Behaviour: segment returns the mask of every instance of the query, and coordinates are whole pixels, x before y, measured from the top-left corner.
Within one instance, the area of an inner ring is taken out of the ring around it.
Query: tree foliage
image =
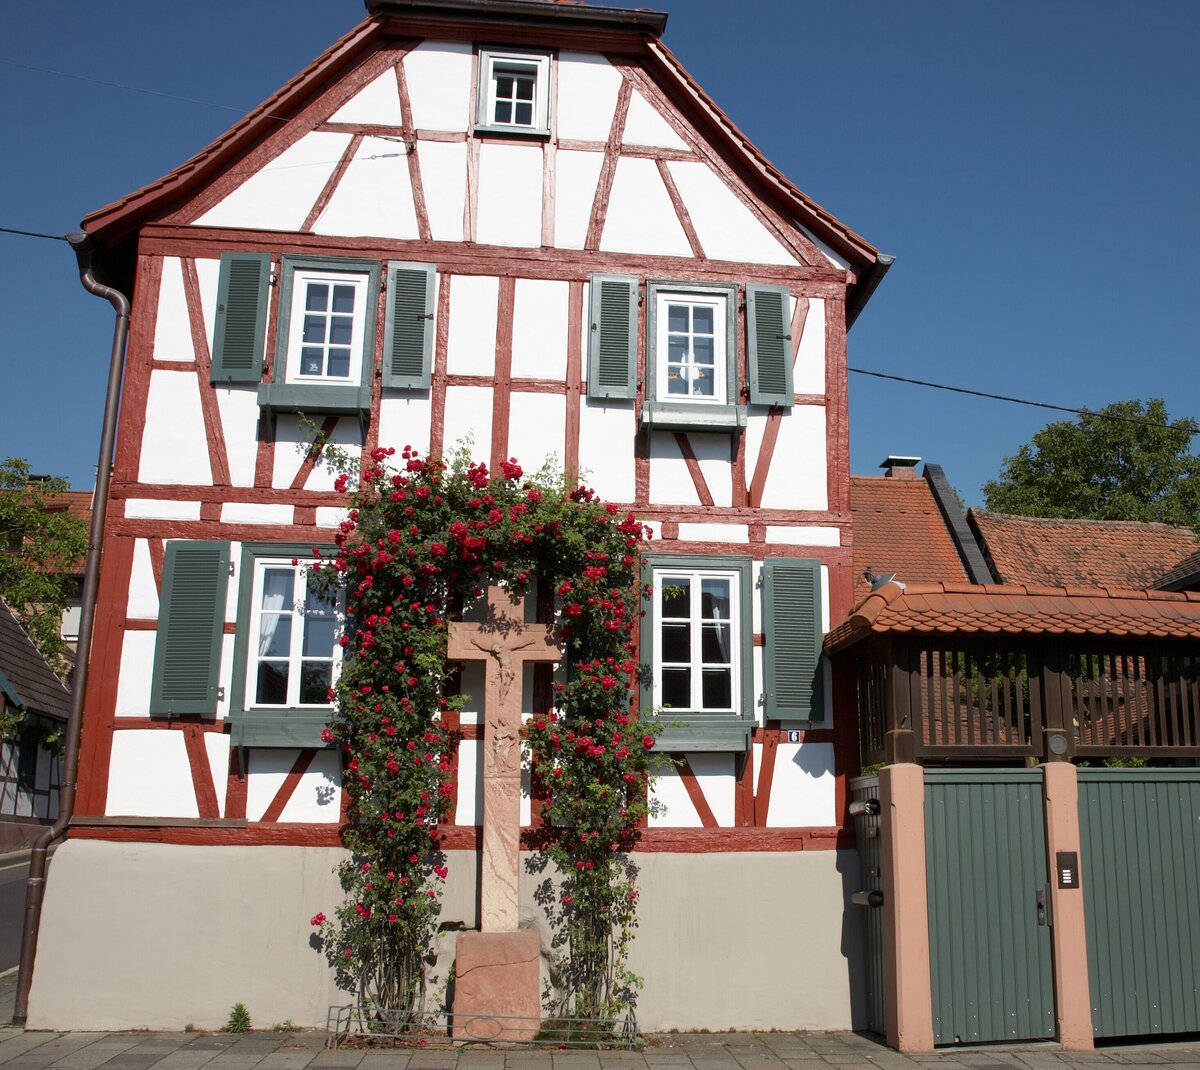
[[[77,589],[76,575],[87,548],[88,536],[87,525],[54,500],[70,488],[63,478],[31,480],[28,462],[12,457],[0,463],[0,597],[9,605],[49,664],[62,676],[69,668],[61,628],[62,612]]]
[[[1190,418],[1170,422],[1163,399],[1120,401],[1077,420],[1050,423],[1003,463],[999,479],[984,484],[986,508],[1000,512],[1028,516],[1165,522],[1200,529],[1200,457],[1191,451],[1198,424]]]

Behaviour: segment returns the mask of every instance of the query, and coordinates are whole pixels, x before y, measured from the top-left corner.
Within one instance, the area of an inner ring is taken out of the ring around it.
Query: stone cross
[[[515,598],[505,589],[493,584],[487,592],[487,617],[483,623],[453,622],[449,623],[448,658],[455,661],[485,661],[483,769],[483,821],[480,901],[482,932],[515,932],[518,928],[518,901],[521,751],[519,737],[521,722],[522,673],[524,662],[559,662],[561,655],[552,626],[524,623],[524,598]]]

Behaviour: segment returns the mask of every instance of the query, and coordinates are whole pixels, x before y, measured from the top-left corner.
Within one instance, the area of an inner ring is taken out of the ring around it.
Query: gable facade
[[[853,716],[820,654],[822,634],[850,611],[853,594],[845,355],[845,331],[880,276],[885,258],[785,182],[681,69],[659,39],[662,19],[652,14],[525,1],[500,6],[372,0],[369,19],[213,146],[165,179],[84,220],[115,271],[132,281],[133,309],[88,695],[73,854],[59,854],[55,868],[122,895],[121,851],[136,854],[161,890],[189,879],[204,894],[243,902],[239,923],[203,929],[211,958],[265,930],[290,948],[251,982],[268,1015],[316,1024],[339,997],[297,922],[338,899],[331,869],[339,850],[341,756],[322,744],[323,691],[336,671],[337,608],[305,603],[303,560],[332,541],[346,504],[313,433],[353,454],[390,446],[441,455],[466,447],[477,459],[567,473],[652,527],[646,574],[655,591],[642,626],[645,707],[671,707],[663,745],[678,758],[654,787],[665,808],[642,836],[643,923],[633,967],[648,978],[638,1017],[645,1026],[850,1026],[854,986],[841,948],[850,842],[844,782],[856,769]],[[122,1022],[123,1012],[49,982],[72,956],[69,892],[50,893],[62,936],[43,937],[29,1024],[199,1024],[228,1012],[200,978],[186,1001],[158,1004],[151,993],[168,965],[149,950],[128,979],[155,1006],[153,1022]],[[482,700],[468,700],[460,721],[453,820],[441,830],[453,871],[442,920],[474,926]],[[729,635],[719,666],[699,650],[663,651],[669,627],[706,625]],[[785,983],[813,953],[844,979],[798,1007]],[[749,939],[754,947],[736,1000],[703,980]],[[309,905],[265,903],[252,891],[268,879],[304,883]],[[799,894],[806,916],[769,935],[744,914],[786,914]],[[661,591],[682,585],[707,592],[680,618]],[[524,710],[546,708],[550,676],[528,674]],[[188,956],[202,937],[173,934],[157,946]],[[463,693],[483,696],[481,667],[463,670]],[[526,792],[521,822],[531,834],[539,819]],[[107,949],[93,938],[84,944],[98,971]],[[711,947],[687,938],[696,925],[712,931]],[[233,894],[220,875],[242,871]]]

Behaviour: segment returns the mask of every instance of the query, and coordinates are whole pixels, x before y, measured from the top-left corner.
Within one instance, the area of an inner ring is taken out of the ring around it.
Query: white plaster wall
[[[849,262],[834,251],[797,220],[793,220],[793,225],[804,234],[833,266],[841,270],[846,270],[850,268]]]
[[[447,370],[449,374],[481,375],[490,376],[495,373],[495,361],[499,282],[499,278],[487,276],[453,276],[449,278],[450,292],[450,303],[447,348]]]
[[[793,370],[794,389],[796,393],[824,395],[826,391],[826,328],[825,301],[821,298],[810,298],[808,311]]]
[[[114,712],[116,716],[148,717],[156,632],[150,631],[126,630],[123,635]]]
[[[157,620],[159,609],[159,597],[154,577],[152,561],[147,539],[135,539],[126,615],[131,618]]]
[[[456,445],[469,442],[473,444],[473,453],[486,457],[489,452],[493,406],[493,390],[489,387],[447,387],[444,436],[444,451],[450,453]]]
[[[659,807],[659,812],[651,814],[648,820],[649,827],[696,828],[702,827],[702,823],[676,767],[664,766],[656,771],[650,794],[651,802]]]
[[[749,525],[741,524],[707,523],[680,523],[678,537],[680,541],[729,543],[745,546],[749,543]]]
[[[799,546],[832,547],[841,546],[841,533],[839,528],[822,526],[797,526],[767,525],[765,531],[766,544]]]
[[[580,411],[580,467],[585,482],[607,501],[631,503],[635,495],[635,460],[636,418],[631,404],[617,402],[606,404],[584,397]]]
[[[339,108],[330,118],[330,122],[394,125],[402,125],[402,115],[395,70],[390,67]]]
[[[600,245],[603,251],[625,252],[692,257],[691,248],[654,161],[648,159],[624,157],[618,161],[610,194],[608,211]]]
[[[760,263],[793,265],[798,262],[734,194],[705,162],[668,161],[667,166],[685,205],[704,251],[709,258]]]
[[[286,504],[229,502],[222,505],[221,516],[221,523],[240,524],[291,525],[294,520],[294,507]]]
[[[225,817],[225,812],[230,762],[230,736],[222,732],[208,732],[203,735],[205,748],[216,796],[219,816]]]
[[[337,752],[322,749],[315,756],[278,819],[282,822],[337,823],[340,811],[340,768]],[[247,820],[260,821],[286,779],[300,753],[299,749],[254,748],[250,752],[247,781]]]
[[[566,398],[560,395],[512,392],[510,398],[508,456],[517,458],[527,474],[535,473],[552,460],[556,470],[561,471],[564,446],[563,431],[566,415]]]
[[[113,733],[105,814],[109,816],[130,816],[198,818],[198,811],[183,732],[159,729],[117,731]]]
[[[605,58],[596,55],[572,52],[564,52],[559,55],[557,91],[558,108],[557,133],[560,138],[606,142],[609,135],[622,76]]]
[[[728,507],[732,505],[732,483],[733,469],[731,458],[735,441],[727,434],[710,434],[688,433],[688,439],[715,505]]]
[[[213,329],[215,322],[220,266],[220,259],[196,259],[195,263],[200,291],[201,306],[209,355],[213,350]]]
[[[138,481],[146,483],[197,485],[211,485],[212,478],[207,451],[207,441],[197,379],[194,374],[157,370],[151,373],[147,401],[146,420],[142,437]]]
[[[418,162],[421,170],[422,184],[432,239],[436,241],[461,241],[464,237],[464,220],[467,166],[467,148],[465,143],[452,143],[420,141],[417,145]]]
[[[555,245],[560,248],[582,249],[585,241],[604,155],[598,152],[559,150],[555,158]]]
[[[464,725],[478,725],[483,723],[483,701],[485,682],[483,662],[471,662],[464,664],[461,675],[461,693],[463,697],[463,707],[460,713],[460,723]]]
[[[124,514],[127,519],[139,519],[196,520],[200,519],[200,501],[181,501],[161,499],[142,499],[132,498],[126,500]]]
[[[312,440],[311,433],[301,427],[298,417],[282,414],[277,417],[272,486],[278,488],[288,488],[298,472]],[[353,456],[362,447],[362,433],[357,417],[341,417],[337,422],[328,442],[341,447]],[[322,457],[314,467],[304,486],[305,490],[332,490],[338,472]]]
[[[480,824],[482,820],[482,778],[478,763],[479,743],[475,740],[462,740],[459,745],[456,815],[456,824],[470,826]]]
[[[414,126],[419,129],[459,132],[467,131],[473,112],[470,96],[473,49],[469,43],[425,41],[410,51],[403,60],[412,108]]]
[[[224,689],[224,699],[219,692],[216,707],[216,720],[224,720],[228,718],[232,695],[232,678],[234,655],[235,635],[226,634],[222,636],[221,659],[218,673],[219,687]],[[230,580],[227,595],[234,598],[240,585]],[[231,616],[236,616],[236,612],[227,615],[227,619]],[[230,560],[241,560],[232,556]]]
[[[479,243],[519,247],[537,247],[541,245],[541,232],[543,151],[540,145],[509,145],[486,141],[481,144],[478,178],[478,219],[475,238]]]
[[[223,385],[217,384],[213,388],[217,400],[226,452],[227,461],[232,485],[246,487],[253,486],[257,456],[257,435],[261,411],[258,405],[256,385]]]
[[[339,181],[331,199],[314,224],[313,233],[344,236],[375,236],[398,239],[415,239],[419,236],[406,150],[403,144],[377,137],[364,137],[352,161]]]
[[[837,825],[833,744],[813,742],[799,744],[780,742],[777,748],[767,819],[768,827],[832,826]]]
[[[631,95],[629,108],[624,129],[623,145],[658,147],[682,151],[687,151],[690,147],[676,132],[639,91],[634,90]]]
[[[700,499],[685,461],[673,433],[651,432],[650,437],[650,500],[656,504],[701,505]]]
[[[315,521],[317,527],[325,529],[335,529],[347,518],[348,510],[344,508],[334,507],[317,507]]]
[[[512,374],[515,379],[523,377],[562,380],[566,379],[569,286],[567,282],[518,279],[515,284],[513,320]]]
[[[176,361],[194,361],[194,349],[185,294],[181,262],[178,257],[163,257],[158,310],[155,328],[154,359]]]
[[[235,227],[262,230],[298,231],[338,163],[351,137],[348,133],[310,132],[245,181],[225,198],[196,221],[201,226]]]
[[[825,408],[821,406],[795,406],[782,420],[763,495],[762,507],[810,510],[823,510],[828,507]]]
[[[428,392],[386,391],[381,399],[379,425],[379,443],[383,446],[394,447],[399,455],[406,445],[416,448],[424,456],[429,450],[432,407]]]

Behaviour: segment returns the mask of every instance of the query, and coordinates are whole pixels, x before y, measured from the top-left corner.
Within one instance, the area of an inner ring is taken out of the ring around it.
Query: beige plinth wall
[[[191,846],[70,840],[56,853],[50,871],[28,1021],[32,1029],[219,1028],[235,1002],[245,1003],[257,1028],[290,1019],[301,1026],[324,1027],[329,1005],[347,1003],[322,955],[310,945],[309,917],[342,901],[334,868],[345,853],[334,848]],[[864,1024],[859,910],[846,910],[847,896],[861,885],[855,852],[815,851],[786,853],[635,854],[641,891],[640,920],[630,967],[647,981],[636,1013],[643,1030],[706,1028],[844,1029]],[[458,927],[476,928],[476,855],[451,851],[441,921],[452,928],[441,937],[430,990],[432,1006],[442,998]],[[544,877],[521,869],[520,925],[538,933],[545,972],[550,933],[532,894]]]
[[[1090,999],[1084,902],[1082,887],[1064,889],[1059,887],[1056,866],[1056,852],[1073,852],[1080,859],[1080,836],[1078,810],[1079,791],[1076,767],[1068,762],[1051,762],[1043,765],[1046,832],[1052,925],[1051,930],[1058,1038],[1064,1049],[1087,1050],[1094,1046]]]
[[[924,812],[924,769],[914,764],[897,764],[884,767],[879,773],[879,793],[881,812],[881,854],[884,903],[884,970],[888,1045],[900,1051],[926,1051],[934,1049],[933,1035]]]

